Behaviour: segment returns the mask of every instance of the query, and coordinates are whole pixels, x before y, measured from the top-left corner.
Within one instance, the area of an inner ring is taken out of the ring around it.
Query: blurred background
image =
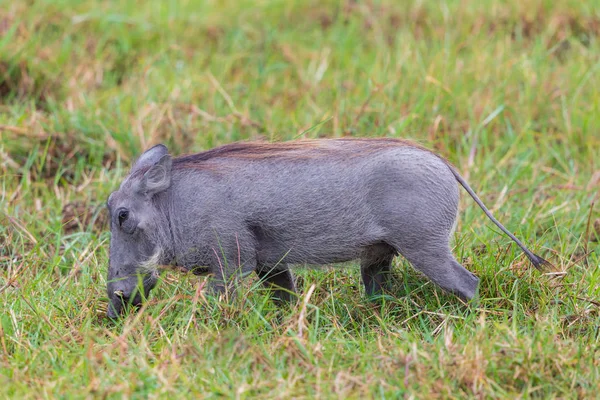
[[[500,162],[502,167],[525,160],[527,165],[538,163],[567,175],[592,176],[599,138],[598,61],[599,8],[595,2],[530,0],[518,1],[313,1],[137,1],[101,2],[60,0],[5,2],[0,13],[0,107],[2,167],[7,174],[28,170],[34,180],[48,180],[58,185],[81,184],[92,171],[114,167],[118,160],[128,162],[143,149],[158,142],[165,142],[174,154],[202,150],[230,141],[252,139],[285,140],[304,137],[367,136],[408,137],[431,147],[458,164],[468,178],[472,168],[485,171],[478,179],[488,179]]]
[[[0,145],[5,207],[27,197],[51,215],[67,206],[61,223],[74,227],[72,218],[103,201],[115,184],[113,170],[157,142],[165,143],[174,154],[198,151],[236,140],[288,140],[298,138],[353,136],[384,136],[410,138],[435,150],[455,163],[477,189],[520,191],[542,186],[597,188],[600,132],[599,57],[600,12],[596,2],[538,0],[477,2],[473,1],[134,1],[102,2],[61,0],[4,2],[0,12]],[[50,189],[51,199],[24,189],[37,182]],[[546,212],[562,202],[547,203]]]

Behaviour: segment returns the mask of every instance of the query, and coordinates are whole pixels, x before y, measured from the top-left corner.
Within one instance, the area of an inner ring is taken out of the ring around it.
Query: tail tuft
[[[528,257],[534,266],[534,267],[540,271],[544,271],[553,270],[555,269],[555,266],[551,263],[543,258],[532,253],[532,254],[528,255]]]

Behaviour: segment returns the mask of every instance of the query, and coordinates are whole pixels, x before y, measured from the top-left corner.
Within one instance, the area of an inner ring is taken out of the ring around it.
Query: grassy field
[[[146,1],[0,1],[0,398],[314,398],[380,398],[597,397],[600,389],[600,196],[600,9],[596,1],[554,0],[462,1]],[[481,278],[480,305],[471,308],[433,286],[400,258],[395,261],[396,295],[374,304],[365,298],[356,264],[297,272],[302,294],[297,305],[278,310],[252,277],[244,282],[245,295],[228,305],[203,297],[202,278],[167,270],[145,307],[113,324],[105,319],[108,233],[104,203],[141,150],[161,141],[175,154],[198,151],[237,140],[262,139],[275,141],[339,136],[382,136],[410,138],[437,151],[455,164],[500,220],[535,250],[555,264],[557,270],[544,274],[534,270],[516,247],[492,225],[464,192],[454,251],[459,261]]]

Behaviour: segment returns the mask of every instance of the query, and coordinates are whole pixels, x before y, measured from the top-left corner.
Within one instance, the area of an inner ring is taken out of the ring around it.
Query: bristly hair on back
[[[430,151],[423,146],[405,139],[387,138],[336,138],[332,139],[309,139],[284,142],[266,142],[262,141],[248,142],[236,142],[218,147],[199,153],[181,156],[174,159],[174,168],[196,168],[201,167],[208,162],[223,158],[252,159],[256,160],[277,158],[288,159],[305,159],[326,155],[342,154],[347,157],[354,155],[359,155],[392,147],[408,146]]]

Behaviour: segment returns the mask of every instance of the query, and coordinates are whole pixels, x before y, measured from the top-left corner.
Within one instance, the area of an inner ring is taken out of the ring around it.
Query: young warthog
[[[496,220],[469,186],[447,161],[427,150],[406,141],[383,139],[348,139],[310,140],[282,143],[235,143],[193,155],[172,158],[164,145],[154,146],[141,155],[118,190],[112,193],[108,200],[111,222],[110,260],[108,274],[109,317],[116,317],[126,303],[140,305],[142,291],[146,296],[158,280],[157,265],[173,264],[192,270],[205,266],[214,276],[210,286],[219,294],[235,278],[255,271],[264,283],[274,287],[274,294],[281,300],[290,300],[295,290],[294,281],[288,266],[295,264],[325,264],[360,259],[362,277],[368,296],[380,293],[386,288],[392,258],[400,253],[417,269],[442,288],[467,300],[475,297],[479,279],[455,261],[448,246],[457,215],[459,196],[458,181],[492,221],[518,245],[537,269],[548,263],[527,249],[521,242]]]

